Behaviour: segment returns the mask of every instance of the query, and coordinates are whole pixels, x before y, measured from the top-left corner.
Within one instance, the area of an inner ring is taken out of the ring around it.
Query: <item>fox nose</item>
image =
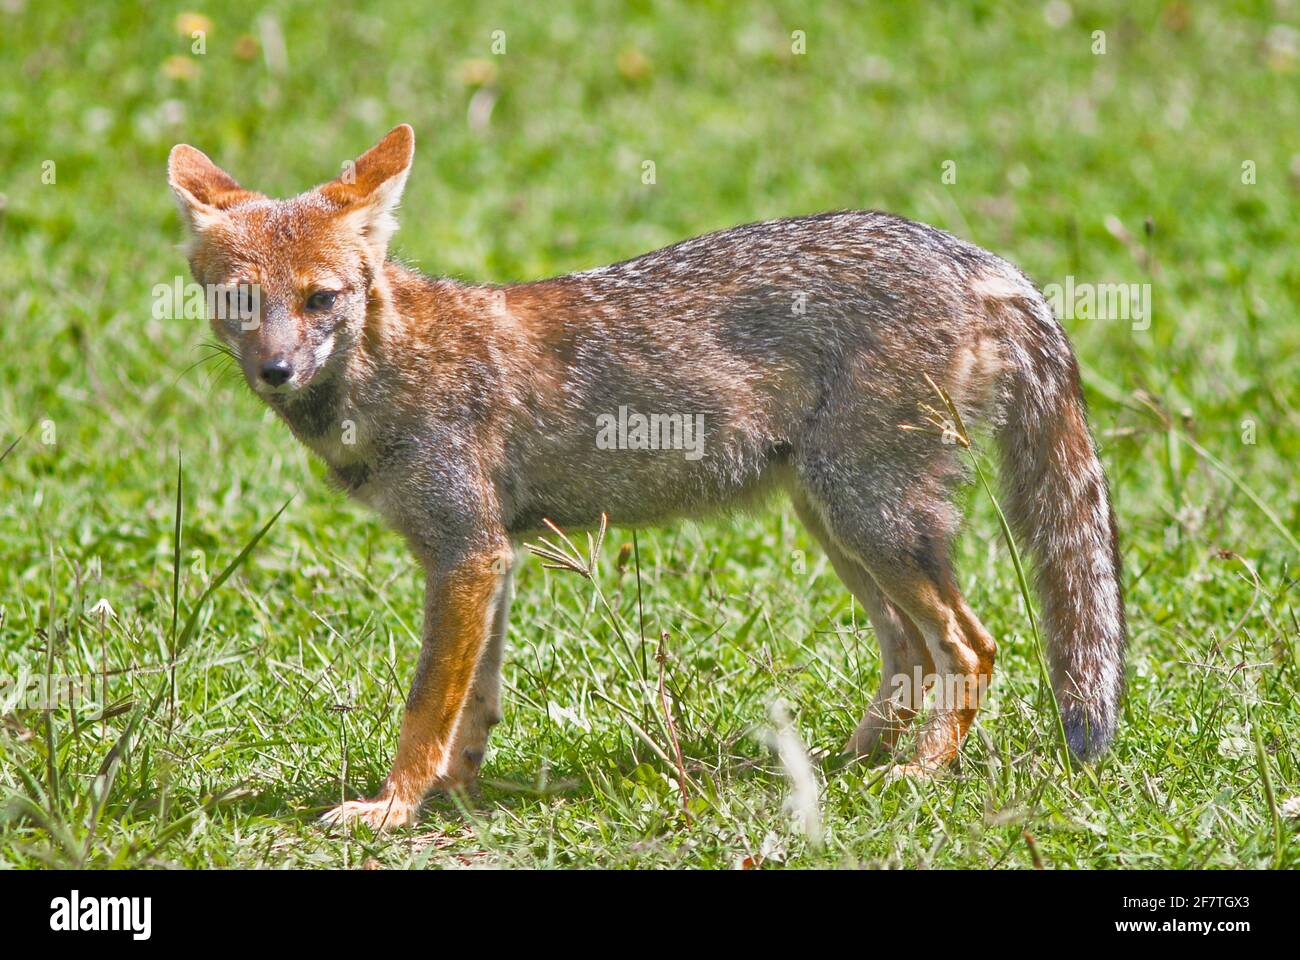
[[[289,380],[293,372],[292,366],[286,358],[280,357],[274,357],[263,362],[260,369],[260,378],[270,386],[277,387]]]

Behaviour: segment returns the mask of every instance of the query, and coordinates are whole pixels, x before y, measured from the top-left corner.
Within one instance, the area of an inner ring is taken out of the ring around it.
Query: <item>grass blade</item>
[[[258,531],[233,560],[214,578],[195,603],[176,641],[173,658],[180,655],[193,636],[201,610],[208,599],[242,564],[260,541],[276,522],[292,501],[291,496]]]
[[[183,503],[183,461],[178,453],[178,462],[174,519],[173,556],[172,617],[169,640],[168,727],[168,739],[174,726],[176,680],[176,634],[179,615],[179,596]]]

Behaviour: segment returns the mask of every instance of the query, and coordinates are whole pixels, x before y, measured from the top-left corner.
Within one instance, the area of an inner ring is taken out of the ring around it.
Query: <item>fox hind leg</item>
[[[840,579],[864,608],[875,632],[880,649],[881,675],[878,691],[856,729],[841,751],[852,759],[878,758],[891,753],[901,735],[922,707],[924,696],[919,680],[933,672],[933,665],[923,637],[911,619],[886,597],[861,561],[847,553],[831,536],[817,510],[803,493],[796,489],[790,493],[796,513],[807,530],[822,547]]]
[[[874,580],[869,578],[872,589],[860,597],[881,643],[882,656],[880,685],[876,695],[853,734],[845,744],[841,752],[852,759],[874,758],[892,753],[900,736],[923,707],[924,695],[923,678],[933,673],[933,663],[920,631],[907,615],[885,597]]]
[[[905,670],[896,673],[908,711],[919,710],[924,692],[916,682],[915,665],[923,659],[925,680],[935,688],[935,703],[918,732],[915,763],[908,769],[932,772],[952,761],[976,714],[992,673],[996,648],[994,642],[958,590],[949,560],[949,549],[958,523],[942,478],[919,464],[906,471],[907,483],[898,483],[894,475],[872,475],[869,469],[846,471],[842,466],[834,472],[836,483],[808,483],[807,501],[822,507],[814,510],[839,551],[862,566],[888,605],[881,604],[881,620],[888,621],[891,606],[910,641],[918,634],[924,643],[924,657],[913,655]],[[888,706],[882,707],[880,694],[849,746],[855,754],[884,745],[893,727]],[[844,476],[856,477],[850,486],[843,484]]]
[[[960,745],[973,722],[992,674],[996,646],[956,587],[949,569],[936,573],[921,568],[880,564],[872,570],[883,590],[912,619],[923,636],[933,664],[934,705],[918,732],[916,764],[923,772],[938,769],[956,758]]]

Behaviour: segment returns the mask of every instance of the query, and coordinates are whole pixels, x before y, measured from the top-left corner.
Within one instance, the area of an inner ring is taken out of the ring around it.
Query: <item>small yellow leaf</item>
[[[191,80],[197,77],[199,71],[198,64],[190,57],[178,55],[173,55],[165,59],[161,67],[163,74],[169,78],[179,80]]]
[[[201,32],[205,34],[211,31],[213,24],[210,19],[202,14],[194,12],[182,12],[176,18],[174,24],[177,34],[190,39],[195,32]]]

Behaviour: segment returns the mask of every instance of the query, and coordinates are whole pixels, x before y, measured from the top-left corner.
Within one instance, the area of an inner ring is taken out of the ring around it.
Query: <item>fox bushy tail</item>
[[[1107,482],[1088,427],[1077,362],[1067,338],[1046,302],[1036,294],[1006,305],[1018,316],[1013,319],[1005,417],[997,433],[1002,455],[1001,475],[1009,520],[1019,543],[1027,546],[1033,557],[1036,586],[1047,640],[1050,671],[1068,745],[1075,756],[1088,761],[1105,751],[1115,733],[1123,690],[1126,631],[1117,531]]]

